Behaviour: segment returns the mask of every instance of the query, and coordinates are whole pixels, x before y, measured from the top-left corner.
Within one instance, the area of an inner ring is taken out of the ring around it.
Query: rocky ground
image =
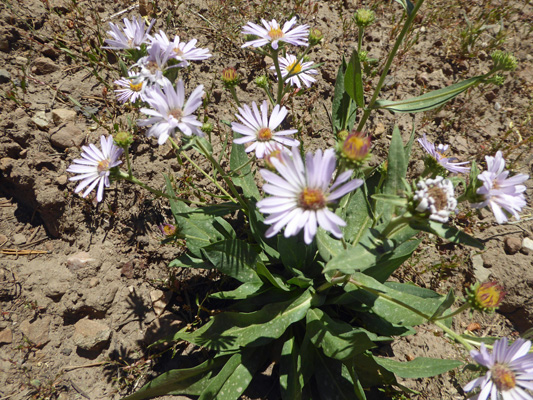
[[[130,392],[166,369],[193,364],[198,350],[181,343],[172,346],[178,357],[172,358],[168,346],[147,350],[147,345],[206,314],[198,308],[210,291],[216,290],[223,280],[218,274],[168,268],[168,263],[184,251],[184,244],[162,245],[158,225],[170,221],[167,203],[123,182],[112,184],[103,203],[75,196],[66,168],[79,154],[82,143],[94,143],[114,124],[125,124],[129,109],[117,104],[111,85],[120,76],[116,58],[111,52],[98,53],[98,33],[104,37],[108,22],[151,12],[157,18],[156,29],[199,41],[198,46],[210,48],[213,58],[188,70],[189,87],[204,83],[210,100],[205,112],[220,138],[231,133],[220,121],[233,119],[236,108],[218,78],[223,67],[234,66],[244,79],[238,90],[242,103],[264,98],[252,82],[259,72],[268,72],[268,61],[241,50],[240,28],[248,21],[266,17],[284,20],[292,13],[325,33],[325,41],[309,55],[322,64],[317,85],[287,105],[294,111],[293,125],[300,128],[308,149],[330,146],[334,143],[326,111],[330,109],[336,72],[343,55],[348,57],[357,42],[351,17],[358,6],[375,8],[377,20],[364,39],[370,57],[382,61],[398,30],[402,7],[392,1],[210,1],[124,1],[102,2],[59,0],[4,0],[0,5],[0,133],[0,399],[114,399]],[[375,145],[372,163],[383,160],[394,123],[399,126],[406,140],[414,123],[417,133],[450,145],[454,154],[483,163],[484,157],[501,148],[515,172],[533,174],[531,115],[533,111],[533,42],[531,26],[533,7],[528,1],[427,2],[384,87],[383,98],[400,99],[487,72],[491,64],[489,53],[496,48],[511,51],[520,63],[502,87],[483,86],[472,89],[441,109],[416,116],[375,115],[367,126]],[[486,249],[480,253],[429,236],[395,277],[443,293],[454,287],[459,298],[473,281],[497,280],[508,292],[497,315],[462,315],[453,328],[483,336],[518,336],[533,327],[533,252],[532,183],[528,181],[528,204],[520,221],[498,226],[489,211],[460,213],[453,222],[485,241]],[[163,186],[162,172],[173,173],[192,197],[200,195],[187,184],[206,185],[199,175],[175,161],[170,146],[156,147],[153,141],[138,134],[131,150],[136,175],[158,188]],[[466,359],[467,355],[429,326],[421,326],[418,334],[379,351],[402,360],[418,356]],[[461,386],[471,377],[459,370],[438,378],[403,382],[421,394],[410,394],[412,399],[461,399]],[[271,368],[251,388],[246,398],[279,399],[275,382],[268,379]],[[420,173],[422,150],[417,146],[411,171]],[[367,96],[376,79],[369,77]]]

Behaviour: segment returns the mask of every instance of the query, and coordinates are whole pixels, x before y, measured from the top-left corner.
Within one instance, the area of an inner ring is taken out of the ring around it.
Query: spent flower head
[[[110,182],[109,177],[110,173],[110,169],[116,167],[122,163],[119,159],[124,150],[115,145],[112,136],[106,138],[103,134],[100,139],[101,146],[101,150],[93,144],[86,146],[82,146],[83,151],[81,154],[81,159],[75,159],[67,171],[78,175],[68,178],[72,181],[81,181],[75,189],[75,194],[85,189],[81,197],[85,197],[98,185],[96,201],[102,202],[104,187],[110,187]]]
[[[489,353],[484,343],[481,343],[480,350],[473,350],[469,353],[473,359],[483,367],[487,369],[486,374],[468,383],[464,388],[465,392],[470,392],[475,388],[480,387],[480,391],[476,398],[478,400],[496,399],[513,400],[531,400],[533,397],[525,390],[533,390],[533,355],[528,354],[532,342],[519,338],[509,347],[507,338],[502,338],[494,343],[493,349],[492,353]]]
[[[109,23],[111,30],[107,32],[113,39],[105,39],[105,41],[109,46],[102,47],[108,49],[120,50],[129,49],[140,49],[141,44],[145,43],[146,45],[152,39],[149,33],[156,20],[153,18],[148,28],[145,31],[145,24],[142,18],[138,17],[137,19],[133,18],[131,21],[126,18],[123,20],[125,27],[120,27],[113,23]]]
[[[487,170],[478,175],[477,179],[482,182],[482,186],[477,189],[477,194],[484,200],[480,202],[471,205],[476,208],[490,207],[498,223],[501,224],[508,220],[506,212],[512,215],[518,220],[520,219],[519,213],[526,204],[525,195],[526,187],[522,184],[530,177],[525,174],[519,174],[509,177],[509,171],[505,170],[505,160],[502,155],[502,151],[498,151],[494,157],[486,156]]]
[[[309,30],[309,45],[314,46],[322,42],[322,41],[324,37],[323,32],[316,28],[314,28]]]
[[[509,53],[500,50],[496,50],[490,54],[494,64],[494,69],[502,70],[507,71],[512,71],[516,69],[518,63],[516,57],[515,57]]]
[[[370,25],[374,22],[375,18],[375,14],[374,11],[367,9],[359,9],[355,12],[354,17],[354,19],[356,23],[359,27],[366,27]]]
[[[249,22],[243,27],[242,34],[259,37],[246,42],[242,45],[243,48],[248,46],[259,47],[270,44],[273,49],[277,51],[280,42],[288,43],[297,46],[306,46],[308,42],[309,29],[308,25],[300,25],[293,27],[296,22],[296,17],[294,17],[288,21],[281,28],[276,20],[268,21],[261,19],[263,26],[262,26]]]
[[[274,131],[283,121],[289,112],[284,106],[276,105],[269,118],[268,113],[268,104],[266,100],[262,103],[260,111],[255,102],[252,102],[252,109],[247,105],[238,108],[240,114],[235,115],[242,123],[232,122],[232,130],[244,136],[234,139],[234,143],[240,144],[253,143],[246,148],[246,152],[250,152],[254,150],[257,158],[261,159],[273,144],[276,142],[286,146],[299,146],[298,140],[286,137],[294,134],[298,131],[294,129],[278,131]]]
[[[467,300],[473,309],[480,311],[492,312],[496,310],[502,302],[506,292],[505,292],[503,287],[494,282],[487,282],[481,283],[477,282],[467,289]]]
[[[423,138],[417,139],[426,152],[443,167],[447,170],[453,173],[464,173],[469,172],[470,168],[462,165],[469,164],[469,162],[456,162],[457,158],[453,157],[446,157],[445,154],[450,146],[441,144],[435,146],[435,144],[429,141],[424,132]]]
[[[288,78],[287,82],[301,89],[302,83],[307,87],[310,87],[312,83],[317,80],[309,75],[319,74],[317,70],[310,68],[313,66],[313,62],[299,62],[296,56],[288,54],[286,57],[279,57],[279,61],[282,77],[284,78],[290,75],[292,76]],[[269,69],[275,70],[275,66],[273,66]]]
[[[351,169],[338,175],[331,186],[336,165],[335,152],[332,148],[323,152],[319,149],[314,155],[307,152],[305,166],[298,148],[292,147],[292,156],[284,152],[280,153],[281,160],[275,157],[269,158],[279,175],[266,169],[261,169],[261,174],[267,182],[263,187],[264,191],[271,196],[261,200],[257,204],[260,213],[270,214],[263,223],[271,225],[265,233],[265,237],[273,237],[285,226],[284,237],[296,236],[303,228],[305,244],[311,244],[319,226],[331,233],[338,238],[342,237],[341,227],[346,225],[345,221],[328,209],[328,205],[334,202],[362,185],[363,181],[359,179],[350,180],[352,173]]]
[[[420,181],[416,185],[418,190],[416,190],[413,198],[416,212],[421,213],[428,217],[429,219],[444,223],[448,221],[451,212],[454,212],[457,206],[457,201],[454,195],[454,188],[451,181],[438,175],[435,179],[428,179]]]

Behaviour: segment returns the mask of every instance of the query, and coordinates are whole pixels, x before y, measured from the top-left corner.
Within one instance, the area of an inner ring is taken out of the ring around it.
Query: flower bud
[[[240,78],[240,77],[235,68],[231,67],[226,67],[222,72],[222,74],[221,79],[225,87],[229,89],[229,88],[234,87],[239,84]]]
[[[370,137],[365,135],[361,132],[354,131],[348,135],[344,141],[340,149],[341,156],[351,162],[357,163],[361,163],[366,160],[368,156],[370,151],[371,141]]]
[[[175,235],[177,231],[176,227],[174,225],[170,224],[162,224],[158,226],[161,232],[165,237],[169,237]]]
[[[467,290],[467,301],[471,304],[472,308],[482,311],[493,312],[499,307],[505,295],[504,288],[495,282],[485,282],[481,284],[478,281]]]
[[[269,85],[269,81],[267,76],[265,75],[260,75],[262,76],[258,76],[255,80],[256,85],[261,88],[266,90],[267,89]]]
[[[343,130],[337,133],[338,140],[343,142],[345,141],[349,134],[350,133],[346,130]]]
[[[323,34],[319,29],[315,28],[314,28],[310,30],[309,35],[309,42],[310,46],[314,46],[320,43],[323,39]]]
[[[514,71],[517,67],[517,60],[514,56],[509,53],[500,50],[496,50],[490,55],[494,63],[494,68],[503,70],[508,71]]]
[[[366,9],[358,9],[354,15],[354,19],[357,25],[362,28],[366,27],[373,23],[375,19],[375,14],[372,10]]]
[[[113,138],[113,139],[116,145],[120,147],[125,149],[129,147],[133,142],[133,136],[128,132],[124,131],[120,131],[116,133],[115,134]]]
[[[213,130],[213,125],[211,123],[207,122],[206,122],[202,124],[201,128],[202,132],[207,133],[205,134],[210,134]]]
[[[290,154],[287,148],[277,143],[273,143],[267,151],[263,159],[265,163],[266,168],[272,171],[276,171],[276,169],[272,162],[273,157],[278,160],[282,163],[284,163],[282,155],[283,152]]]

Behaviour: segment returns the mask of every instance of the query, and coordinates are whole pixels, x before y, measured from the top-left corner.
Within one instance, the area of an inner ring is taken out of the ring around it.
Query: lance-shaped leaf
[[[442,374],[463,365],[463,362],[456,360],[427,358],[425,357],[420,357],[408,362],[400,362],[395,360],[374,356],[373,357],[375,362],[400,377],[413,379],[430,377]]]
[[[460,230],[452,226],[435,221],[428,220],[426,221],[413,221],[409,224],[413,229],[417,229],[432,233],[449,241],[452,242],[477,248],[483,251],[484,245],[480,241]]]
[[[337,74],[333,99],[332,100],[332,123],[334,132],[338,132],[344,129],[349,129],[354,124],[357,108],[355,103],[346,92],[345,87],[345,72],[347,67],[344,58],[343,61],[339,67]]]
[[[413,98],[398,101],[382,100],[377,100],[372,108],[377,109],[385,109],[397,113],[411,113],[427,111],[437,107],[445,103],[454,98],[471,87],[476,85],[481,82],[486,78],[486,74],[481,76],[473,77],[441,89],[435,90]]]
[[[357,50],[354,49],[347,67],[345,75],[345,81],[344,83],[346,92],[357,105],[358,107],[363,108],[364,106],[364,97],[362,77],[360,61],[359,56]]]
[[[305,383],[302,368],[302,359],[297,341],[292,334],[289,339],[285,341],[282,349],[280,361],[280,379],[281,395],[283,400],[298,400],[302,399],[302,390]]]
[[[320,395],[318,398],[332,400],[352,400],[357,397],[354,383],[346,365],[339,361],[326,356],[319,350],[317,348],[315,358],[315,375],[314,375]]]
[[[394,0],[398,3],[402,5],[408,16],[409,15],[410,15],[414,7],[413,3],[409,0]]]
[[[245,151],[244,145],[233,143],[232,146],[230,160],[230,168],[238,175],[231,178],[233,183],[241,188],[246,198],[258,200],[260,199],[260,194],[254,179],[254,175],[250,165],[248,164],[249,158]],[[234,139],[242,136],[234,132]]]

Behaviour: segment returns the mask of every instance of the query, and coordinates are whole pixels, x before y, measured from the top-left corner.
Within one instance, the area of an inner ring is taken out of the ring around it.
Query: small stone
[[[3,234],[0,234],[0,246],[1,246],[7,242],[8,240],[7,236]]]
[[[65,149],[71,147],[79,147],[84,142],[85,138],[84,132],[73,123],[68,124],[51,135],[50,140],[51,144],[61,149]]]
[[[495,111],[499,111],[502,107],[500,103],[499,102],[495,102],[494,105],[494,109]]]
[[[63,186],[68,182],[68,178],[65,174],[61,175],[56,178],[56,182],[59,186]]]
[[[533,252],[533,240],[527,237],[525,237],[522,242],[522,246],[521,251],[527,254],[529,254]]]
[[[20,233],[16,233],[18,234],[13,235],[13,239],[12,241],[14,245],[19,245],[23,244],[27,242],[27,240],[26,236]]]
[[[10,81],[11,80],[11,76],[9,72],[8,71],[4,69],[0,69],[0,83],[6,83]]]
[[[51,111],[51,114],[53,122],[57,125],[70,121],[75,121],[77,113],[73,110],[67,109],[56,109]]]
[[[89,277],[93,277],[97,272],[102,264],[101,261],[91,257],[87,252],[79,252],[69,257],[66,262],[67,267],[71,272],[75,273],[78,279],[84,279]]]
[[[13,339],[13,335],[11,329],[7,328],[1,331],[0,332],[0,345],[4,344],[8,344],[12,343]]]
[[[504,241],[504,249],[507,254],[512,255],[521,250],[522,244],[521,240],[517,237],[515,237],[509,236],[511,237],[506,237]]]
[[[160,290],[154,290],[150,292],[150,297],[152,302],[152,306],[157,317],[161,315],[171,299],[172,293],[171,291],[164,292]]]
[[[484,264],[483,259],[481,255],[477,254],[477,255],[472,256],[471,261],[472,259],[472,264],[474,271],[474,277],[475,275],[477,281],[482,282],[484,282],[488,280],[490,275],[490,271],[485,268],[484,269]]]
[[[38,347],[42,347],[49,342],[49,328],[51,321],[51,316],[46,316],[41,319],[37,319],[36,321],[32,322],[28,320],[23,321],[20,325],[20,329],[23,334],[33,343]]]
[[[34,60],[33,65],[32,72],[36,74],[37,75],[43,75],[51,73],[57,71],[60,67],[55,63],[53,61],[46,57],[39,57]]]
[[[20,56],[16,56],[14,61],[15,65],[20,66],[24,66],[28,64],[28,58]]]
[[[97,278],[92,278],[89,282],[89,287],[92,288],[96,287],[100,282],[101,281]]]
[[[50,121],[48,117],[47,116],[45,111],[39,111],[35,113],[36,114],[32,117],[32,121],[36,124],[39,129],[45,129],[49,127],[50,125]]]
[[[92,320],[86,319],[82,319],[75,324],[75,332],[73,338],[74,342],[78,348],[86,351],[93,352],[101,350],[109,341],[112,333],[108,326],[102,323]]]
[[[66,280],[62,280],[58,277],[51,277],[48,281],[47,285],[44,285],[43,290],[45,296],[55,301],[59,301],[62,297],[69,289],[72,285]]]
[[[379,122],[376,125],[374,132],[374,136],[377,137],[381,136],[386,130],[386,129],[383,123]]]
[[[125,276],[126,278],[131,279],[135,276],[134,275],[133,261],[128,261],[123,264],[121,268],[121,275]]]
[[[67,347],[60,349],[60,353],[66,356],[68,356],[72,353],[72,349]]]
[[[425,86],[429,81],[429,75],[425,72],[421,72],[419,75],[418,73],[415,79],[416,83],[421,86]]]

